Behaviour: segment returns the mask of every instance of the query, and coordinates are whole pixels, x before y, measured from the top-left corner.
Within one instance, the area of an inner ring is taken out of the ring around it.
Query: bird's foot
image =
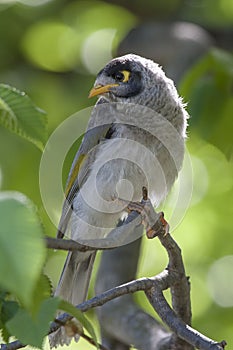
[[[133,211],[134,211],[141,215],[142,221],[141,221],[145,228],[146,232],[147,238],[151,239],[159,235],[164,235],[168,234],[169,230],[169,225],[167,221],[165,220],[163,212],[157,213],[155,212],[150,200],[146,197],[144,192],[143,198],[141,202],[129,202],[118,198],[119,201],[124,203],[126,206],[125,208],[129,214]]]
[[[148,226],[148,228],[146,228],[146,232],[147,238],[151,239],[159,235],[161,235],[166,236],[169,232],[170,227],[169,226],[168,222],[165,220],[163,211],[162,213],[161,211],[159,214],[158,212],[159,218],[160,219],[156,221],[152,227]]]

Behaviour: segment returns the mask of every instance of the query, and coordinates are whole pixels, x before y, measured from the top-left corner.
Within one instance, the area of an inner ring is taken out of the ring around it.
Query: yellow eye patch
[[[126,70],[122,70],[124,71],[120,71],[124,76],[124,80],[123,78],[122,82],[128,82],[130,76],[130,72]]]

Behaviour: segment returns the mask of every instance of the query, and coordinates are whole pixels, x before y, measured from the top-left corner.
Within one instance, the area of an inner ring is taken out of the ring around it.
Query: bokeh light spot
[[[192,272],[191,277],[191,293],[192,307],[193,313],[195,316],[195,318],[202,317],[206,313],[212,302],[208,292],[207,286],[206,285],[203,271],[198,271],[194,269]],[[201,299],[200,297],[201,294]]]
[[[172,189],[163,203],[159,206],[158,211],[163,210],[166,214],[166,219],[169,223],[170,227],[170,232],[173,232],[179,225],[182,221],[185,215],[186,211],[190,206],[192,196],[193,186],[193,167],[191,158],[186,148],[182,168],[179,174],[177,179],[172,188]]]
[[[192,194],[191,205],[192,205],[196,204],[202,200],[206,193],[207,193],[209,180],[208,179],[208,173],[205,165],[202,160],[196,157],[192,156],[191,159],[192,159],[193,177],[193,190]]]
[[[77,28],[77,30],[81,31],[85,38],[93,32],[106,28],[116,28],[118,32],[118,39],[122,38],[135,24],[137,20],[135,16],[129,11],[122,7],[104,2],[98,1],[90,1],[87,0],[83,1],[75,1],[70,3],[67,7],[63,18],[64,18],[67,23],[70,23]]]
[[[125,179],[120,179],[122,180],[119,180],[116,186],[116,191],[119,198],[126,200],[131,201],[133,197],[134,189],[132,184],[129,180]]]
[[[233,255],[228,255],[230,256],[225,256],[219,259],[212,264],[208,272],[207,281],[209,292],[215,302],[219,305],[223,307],[233,307],[233,280],[232,276],[233,266]]]
[[[60,72],[69,70],[76,66],[79,56],[80,39],[77,32],[67,25],[59,22],[49,22],[47,21],[38,23],[31,27],[24,37],[22,44],[23,52],[32,63],[44,69],[54,71]]]
[[[25,5],[30,6],[38,6],[46,4],[46,3],[52,1],[50,0],[19,0],[17,1]]]
[[[95,74],[109,61],[112,59],[112,44],[116,33],[116,29],[106,28],[96,31],[88,36],[83,45],[82,52],[82,60],[84,65],[90,73]]]
[[[38,6],[43,5],[53,0],[0,0],[0,5],[9,5],[13,4],[20,3],[24,5],[31,6]]]
[[[0,167],[0,188],[1,190],[2,182],[2,172]]]
[[[17,1],[15,0],[0,0],[0,5],[11,4],[15,3]]]
[[[232,22],[233,12],[233,2],[228,0],[221,0],[220,3],[220,7],[225,16],[229,18]]]

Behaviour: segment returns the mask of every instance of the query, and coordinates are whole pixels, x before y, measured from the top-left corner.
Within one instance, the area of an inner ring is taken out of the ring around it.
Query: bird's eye
[[[113,77],[116,81],[121,82],[128,82],[130,76],[130,72],[125,70],[121,71],[119,71],[114,74]]]

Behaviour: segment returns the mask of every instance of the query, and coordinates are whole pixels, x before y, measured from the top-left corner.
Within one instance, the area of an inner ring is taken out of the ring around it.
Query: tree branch
[[[85,245],[83,245],[71,239],[64,239],[54,238],[46,236],[44,239],[45,241],[46,247],[50,249],[62,250],[75,251],[85,252],[88,251],[97,250],[97,248],[92,247]]]
[[[128,216],[124,223],[124,225],[118,226],[110,232],[107,238],[99,238],[97,241],[96,239],[82,240],[82,244],[72,240],[73,239],[65,239],[53,238],[46,235],[44,239],[47,248],[52,249],[74,251],[78,251],[83,252],[90,251],[103,250],[107,250],[112,249],[121,245],[125,244],[130,235],[135,228],[141,224],[142,219],[138,212],[132,211]],[[134,238],[135,241],[135,235]]]
[[[171,333],[157,320],[140,307],[136,302],[132,293],[110,301],[96,310],[99,321],[101,333],[102,343],[112,350],[125,350],[125,345],[128,345],[128,350],[131,344],[138,350],[152,350],[156,349],[159,350],[172,349],[167,345],[171,339]],[[107,290],[136,279],[138,260],[140,253],[142,237],[135,241],[117,248],[113,250],[105,251],[102,254],[95,285],[95,290],[96,294],[100,294]],[[138,232],[134,232],[137,236],[142,236],[143,229],[142,225],[136,228]],[[144,293],[139,291],[138,299]]]
[[[153,287],[146,291],[146,294],[149,301],[165,324],[180,338],[184,340],[198,349],[208,350],[212,350],[216,349],[217,350],[224,349],[226,342],[224,341],[219,343],[203,335],[194,329],[183,322],[176,314],[171,308],[164,297],[162,291],[155,287]],[[186,347],[182,347],[183,350]]]
[[[161,243],[164,247],[168,253],[169,261],[168,269],[171,270],[176,271],[177,275],[177,278],[170,288],[171,292],[172,300],[172,307],[177,316],[184,321],[187,325],[191,325],[191,310],[190,289],[190,285],[189,280],[186,276],[180,249],[176,242],[172,238],[169,233],[167,236],[159,235],[158,237]],[[180,337],[176,336],[178,334],[174,332],[173,336],[173,340],[177,347],[185,350],[194,349],[190,344],[194,344],[189,341],[187,345]]]
[[[185,271],[181,255],[181,250],[169,234],[159,234],[158,236],[162,244],[167,251],[169,258],[169,263],[168,268],[158,275],[153,278],[144,278],[129,282],[117,287],[111,289],[79,305],[78,308],[84,312],[94,307],[101,306],[107,302],[121,296],[143,290],[146,294],[149,301],[163,321],[177,336],[177,338],[172,341],[176,344],[176,348],[190,349],[194,346],[200,349],[223,350],[226,344],[224,341],[220,343],[214,341],[206,337],[192,328],[188,324],[191,320],[191,310],[189,293],[190,289],[188,280],[185,275]],[[170,287],[173,290],[172,299],[174,310],[171,309],[163,295],[162,291]],[[186,341],[189,344],[183,344],[180,342],[180,338]],[[61,321],[65,322],[68,315],[65,314],[61,316],[66,318]],[[55,321],[53,331],[58,328]],[[182,319],[182,318],[186,319],[186,324]],[[175,292],[178,287],[179,293]]]
[[[177,272],[173,269],[165,269],[163,272],[152,278],[143,278],[123,284],[123,285],[113,288],[77,306],[81,311],[85,312],[93,308],[101,306],[109,301],[124,295],[134,293],[138,291],[145,291],[148,299],[155,310],[164,322],[178,337],[183,339],[192,345],[199,349],[206,350],[223,350],[227,342],[223,341],[219,343],[203,335],[189,326],[178,317],[175,312],[171,309],[163,295],[162,291],[169,288],[177,283]],[[163,242],[170,249],[170,253],[175,247],[179,248],[169,234],[164,237],[160,238]],[[58,319],[65,323],[73,317],[67,314],[62,314]],[[55,322],[52,323],[49,334],[50,333],[58,329],[60,325]]]
[[[170,307],[164,297],[162,291],[168,288],[173,284],[174,284],[177,278],[177,272],[165,270],[163,272],[152,278],[143,278],[123,284],[123,285],[113,288],[89,300],[78,305],[77,308],[84,312],[85,312],[93,308],[101,306],[109,301],[124,295],[140,291],[145,291],[148,299],[156,311],[167,326],[181,338],[187,341],[197,348],[205,350],[222,350],[226,344],[224,341],[222,343],[218,343],[206,337],[189,326],[186,325],[175,313]],[[58,329],[61,325],[72,319],[72,316],[65,313],[58,317],[59,322],[54,321],[51,325],[49,332],[49,334]],[[1,344],[1,350],[15,350],[25,346],[20,343],[21,342],[16,341],[9,344]]]
[[[148,222],[156,223],[156,232],[161,243],[167,251],[169,259],[168,267],[158,275],[152,278],[142,278],[128,282],[112,288],[78,305],[77,308],[84,312],[96,307],[102,306],[122,296],[127,299],[119,299],[132,318],[132,311],[140,316],[141,320],[146,314],[136,306],[129,297],[133,293],[140,291],[144,291],[149,301],[164,323],[170,328],[173,333],[169,333],[160,325],[154,320],[156,324],[157,336],[160,332],[160,337],[157,337],[157,349],[183,349],[187,350],[195,348],[205,350],[221,350],[225,348],[226,341],[219,343],[201,334],[190,326],[191,321],[190,288],[188,278],[186,277],[180,249],[169,233],[164,234],[164,228],[163,223],[154,218],[158,216],[154,211],[152,206],[148,205],[146,211]],[[51,325],[48,334],[52,333],[74,317],[65,313],[57,318]],[[113,251],[123,252],[123,256],[125,256],[125,250],[128,251],[128,248],[134,246],[136,254],[135,257],[138,256],[140,245],[140,240],[136,240],[127,246],[120,247]],[[25,346],[18,341],[7,344],[1,344],[1,350],[16,350]],[[70,240],[65,243],[67,249],[94,249],[88,246],[84,246]],[[125,337],[119,339],[119,335],[115,326],[114,338],[108,338],[119,343],[121,349],[128,349],[127,345],[124,341]],[[167,302],[162,291],[171,288],[172,298],[172,309]],[[136,269],[136,265],[129,267],[129,272],[126,268],[125,278],[135,274]],[[54,240],[46,237],[47,245],[55,247],[54,241],[59,247],[60,240]],[[129,333],[128,326],[130,320],[126,319],[125,333]],[[112,254],[112,251],[106,251],[105,254]],[[115,306],[115,313],[117,314],[116,304],[111,304]],[[136,327],[144,327],[141,324]],[[120,315],[122,318],[122,309]],[[122,231],[120,229],[117,233]]]

